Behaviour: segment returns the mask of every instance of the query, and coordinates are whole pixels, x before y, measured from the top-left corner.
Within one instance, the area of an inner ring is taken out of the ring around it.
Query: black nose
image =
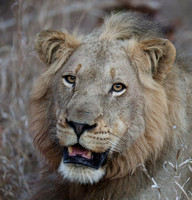
[[[69,121],[66,119],[67,124],[72,128],[73,128],[76,134],[78,139],[79,139],[83,132],[87,131],[85,130],[90,130],[96,127],[98,125],[96,124],[92,125],[77,123],[78,122]]]

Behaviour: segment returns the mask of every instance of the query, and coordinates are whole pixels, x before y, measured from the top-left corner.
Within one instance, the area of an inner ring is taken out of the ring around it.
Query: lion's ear
[[[55,30],[44,30],[37,34],[35,41],[35,47],[41,60],[48,66],[53,63],[59,58],[63,55],[64,56],[67,58],[80,44],[80,41],[79,41],[73,36],[67,33],[63,33]]]
[[[174,46],[169,40],[165,39],[164,39],[159,38],[155,39],[143,41],[140,44],[140,48],[144,51],[145,57],[146,55],[151,64],[151,71],[154,79],[158,81],[158,82],[162,82],[165,78],[168,72],[171,68],[175,60],[176,54],[176,50]]]

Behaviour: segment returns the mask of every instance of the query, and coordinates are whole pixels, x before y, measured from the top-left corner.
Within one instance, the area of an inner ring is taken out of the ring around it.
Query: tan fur
[[[165,165],[167,161],[176,165],[183,162],[192,156],[191,148],[192,140],[192,128],[191,124],[192,116],[192,76],[184,72],[175,62],[176,50],[172,43],[162,37],[157,26],[140,14],[129,12],[128,13],[116,14],[106,19],[103,26],[98,31],[86,36],[80,41],[67,33],[61,33],[57,31],[43,31],[37,36],[35,45],[40,58],[50,68],[39,77],[34,85],[31,93],[30,116],[30,126],[34,139],[35,144],[50,166],[50,172],[51,176],[43,177],[37,193],[33,199],[66,199],[70,200],[81,199],[91,200],[110,199],[134,200],[143,199],[149,200],[162,199],[174,199],[179,198],[184,199],[190,195],[189,191],[190,181],[185,184],[186,195],[181,191],[176,183],[183,184],[191,175],[190,169],[186,166],[181,168],[165,170]],[[87,167],[76,166],[72,164],[62,166],[62,150],[64,146],[69,146],[77,143],[77,138],[73,129],[66,123],[66,119],[79,123],[92,125],[97,124],[96,128],[84,132],[79,139],[80,146],[100,154],[110,149],[106,164],[101,167],[97,172]],[[112,84],[121,82],[127,87],[122,93],[116,93],[111,91]],[[76,86],[71,87],[63,81],[63,75],[72,75],[76,77]],[[157,182],[159,189],[157,190],[151,188],[154,183],[153,179]],[[179,149],[185,152],[181,155],[177,155]],[[62,175],[57,179],[54,173]],[[52,182],[52,187],[45,183]],[[99,178],[93,176],[98,173]],[[186,145],[182,149],[180,145]]]

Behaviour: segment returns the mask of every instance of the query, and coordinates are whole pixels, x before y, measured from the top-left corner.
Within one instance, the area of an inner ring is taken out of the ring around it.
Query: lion
[[[41,176],[32,199],[51,200],[128,200],[185,199],[190,198],[190,191],[192,174],[191,170],[192,142],[192,75],[186,72],[176,57],[176,50],[173,44],[165,38],[159,26],[142,14],[131,12],[116,13],[106,17],[102,26],[88,35],[82,36],[54,30],[45,30],[40,32],[35,39],[35,47],[40,58],[47,67],[46,69],[35,82],[32,88],[29,110],[30,115],[29,122],[35,145],[45,160],[45,171]]]

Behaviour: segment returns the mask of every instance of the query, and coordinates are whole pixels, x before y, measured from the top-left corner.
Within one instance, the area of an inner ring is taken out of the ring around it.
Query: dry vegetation
[[[155,0],[146,1],[136,0],[121,0],[117,1],[113,0],[105,0],[101,1],[97,0],[80,0],[60,0],[50,1],[42,0],[36,1],[24,0],[12,1],[0,0],[0,33],[1,37],[0,44],[0,140],[0,200],[30,199],[30,182],[35,180],[35,176],[31,174],[38,168],[37,153],[34,148],[28,131],[27,108],[29,93],[32,82],[36,77],[44,68],[42,64],[39,60],[34,50],[33,41],[35,36],[40,30],[50,28],[61,30],[64,28],[70,31],[77,30],[82,34],[91,31],[94,27],[99,26],[102,22],[102,17],[107,13],[113,10],[120,10],[133,9],[150,14],[154,18],[159,21],[164,25],[166,34],[171,40],[175,40],[176,47],[184,50],[181,53],[185,54],[185,58],[189,59],[192,55],[192,29],[191,20],[192,16],[191,11],[192,6],[190,0],[174,0],[163,0],[159,1]],[[167,166],[169,167],[175,167],[171,162],[164,167],[168,170]],[[190,199],[190,193],[188,193],[186,199]],[[154,187],[158,188],[154,181]]]

